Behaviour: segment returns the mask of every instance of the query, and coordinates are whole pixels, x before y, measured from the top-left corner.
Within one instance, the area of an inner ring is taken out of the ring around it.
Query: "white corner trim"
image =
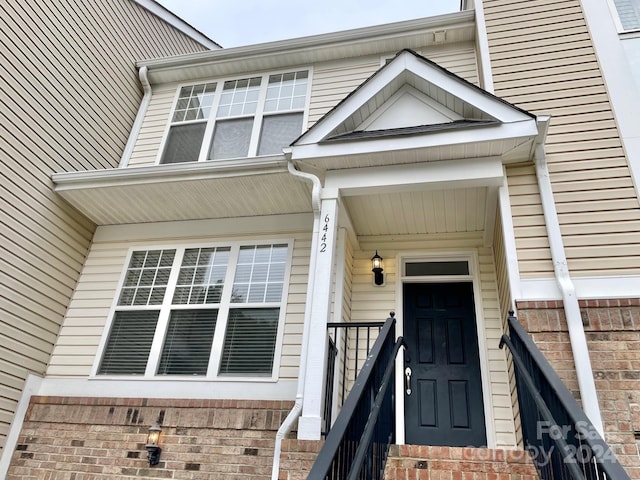
[[[486,25],[482,0],[476,0],[474,5],[476,22],[476,39],[479,56],[479,63],[482,87],[487,91],[493,94],[494,92],[494,87],[493,78],[490,60],[490,51],[488,41],[487,29]]]
[[[24,422],[25,416],[32,396],[40,393],[39,391],[43,382],[43,378],[33,374],[29,374],[24,384],[23,390],[14,415],[0,458],[0,478],[6,479],[12,456],[18,443],[19,436]]]
[[[620,139],[623,145],[631,172],[636,194],[640,194],[640,125],[637,120],[637,102],[628,100],[639,98],[640,92],[630,67],[630,61],[625,52],[621,37],[618,32],[621,27],[615,7],[612,1],[592,0],[581,0],[586,22],[593,41],[594,47],[602,73],[620,134]]]

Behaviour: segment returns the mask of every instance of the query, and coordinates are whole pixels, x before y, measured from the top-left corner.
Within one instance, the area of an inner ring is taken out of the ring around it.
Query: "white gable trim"
[[[299,146],[318,143],[325,139],[336,129],[367,102],[401,75],[408,72],[422,78],[434,86],[449,93],[461,101],[480,110],[490,117],[503,123],[522,122],[536,123],[532,116],[472,85],[451,73],[421,58],[409,51],[403,51],[349,96],[340,104],[321,119],[295,142],[294,149]]]
[[[535,120],[531,118],[529,120],[506,124],[493,125],[484,127],[473,127],[461,129],[452,128],[451,130],[432,132],[427,135],[397,135],[355,140],[305,144],[292,147],[291,152],[293,160],[303,160],[303,159],[375,153],[434,147],[446,145],[456,145],[507,139],[521,138],[524,142],[537,135]]]

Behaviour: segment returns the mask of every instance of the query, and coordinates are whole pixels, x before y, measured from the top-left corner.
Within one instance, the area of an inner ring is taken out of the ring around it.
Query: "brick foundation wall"
[[[286,401],[189,400],[105,398],[51,397],[32,397],[16,450],[13,456],[7,480],[30,479],[52,479],[63,480],[169,478],[195,480],[270,479],[276,432],[294,403]],[[159,417],[162,428],[160,443],[162,451],[160,464],[152,467],[148,465],[144,446],[149,428]]]
[[[318,454],[324,443],[323,441],[288,439],[284,439],[281,446],[279,480],[305,480],[318,455]]]
[[[640,434],[640,298],[626,299],[599,299],[579,301],[600,406],[605,429],[605,440],[610,444],[619,460],[633,479],[640,479],[640,459],[634,434]],[[527,330],[543,353],[573,393],[579,399],[578,388],[566,321],[561,300],[540,302],[517,302],[518,320]]]

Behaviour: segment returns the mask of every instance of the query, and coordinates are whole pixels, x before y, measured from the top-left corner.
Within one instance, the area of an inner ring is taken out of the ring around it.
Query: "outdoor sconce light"
[[[161,428],[156,421],[149,429],[147,440],[145,447],[148,453],[148,461],[149,465],[157,465],[160,460],[161,449],[158,444],[159,438],[161,432]]]
[[[377,249],[375,255],[371,258],[372,264],[372,271],[374,274],[374,284],[379,286],[384,284],[383,267],[383,258],[378,255]]]

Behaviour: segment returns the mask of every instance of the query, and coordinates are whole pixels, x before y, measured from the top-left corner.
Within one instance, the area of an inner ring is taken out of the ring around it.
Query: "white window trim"
[[[619,16],[617,8],[613,0],[607,0],[613,21],[619,34],[640,33],[640,28],[636,29],[626,30],[623,26]]]
[[[267,72],[209,79],[202,79],[196,82],[188,82],[177,84],[172,104],[165,127],[155,163],[157,165],[164,165],[162,162],[171,128],[174,123],[172,119],[177,106],[182,88],[201,84],[212,83],[216,84],[213,102],[209,116],[205,121],[206,125],[203,139],[197,162],[233,160],[231,159],[207,159],[208,153],[212,143],[216,120],[216,116],[225,82],[260,77],[261,84],[256,112],[250,117],[254,118],[248,158],[267,158],[274,155],[266,155],[258,156],[257,152],[262,122],[264,116],[264,106],[269,77],[273,75],[303,71],[308,72],[307,83],[307,89],[304,108],[300,109],[295,109],[278,112],[267,112],[268,116],[281,114],[296,113],[303,113],[301,135],[307,129],[312,85],[313,69],[309,67],[293,67],[288,69],[269,71]],[[248,118],[249,114],[224,117],[220,120]],[[176,122],[175,125],[183,125],[193,122]]]
[[[102,334],[89,378],[102,380],[115,379],[158,381],[272,382],[278,382],[282,355],[287,302],[293,255],[293,240],[280,238],[220,242],[202,242],[190,244],[158,244],[140,245],[129,248],[125,259],[109,313]],[[272,245],[283,244],[287,246],[287,261],[284,274],[281,302],[234,304],[235,308],[279,308],[279,313],[273,362],[271,375],[247,376],[219,375],[218,372],[230,306],[230,297],[237,264],[238,252],[242,246]],[[135,307],[140,310],[156,310],[160,311],[145,373],[141,375],[130,374],[122,375],[98,374],[100,366],[110,334],[116,312],[124,308],[117,303],[126,278],[129,265],[134,252],[148,250],[176,250],[168,284],[163,304]],[[218,313],[207,373],[201,376],[187,375],[159,375],[155,373],[158,367],[172,306],[194,308],[218,308]],[[207,248],[209,247],[231,247],[231,253],[227,267],[223,297],[218,307],[207,305],[173,305],[171,301],[176,286],[176,282],[184,252],[190,248]]]
[[[486,439],[488,448],[495,448],[496,439],[491,382],[489,372],[489,359],[486,338],[486,331],[479,274],[480,270],[477,251],[446,252],[431,252],[402,252],[397,255],[396,260],[398,267],[398,273],[396,283],[396,303],[398,312],[397,335],[402,335],[404,327],[402,320],[404,318],[403,309],[404,283],[423,283],[470,282],[473,286],[474,302],[483,396]],[[468,261],[469,275],[463,275],[405,276],[405,264],[409,262],[432,261]],[[404,406],[404,395],[398,395],[396,399],[396,435],[397,443],[401,444],[405,443]],[[396,360],[396,391],[403,392],[404,371],[403,358],[400,354]]]

